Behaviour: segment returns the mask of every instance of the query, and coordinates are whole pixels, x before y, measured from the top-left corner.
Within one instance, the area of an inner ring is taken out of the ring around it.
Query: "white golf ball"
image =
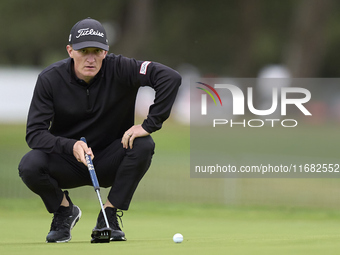
[[[181,243],[183,240],[183,235],[179,233],[175,234],[173,237],[173,241],[176,243]]]

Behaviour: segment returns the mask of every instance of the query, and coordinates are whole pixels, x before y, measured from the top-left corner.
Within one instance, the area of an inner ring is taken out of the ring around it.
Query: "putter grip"
[[[86,153],[85,152],[85,157],[87,164],[91,179],[93,184],[94,190],[99,190],[100,188],[96,174],[92,160],[90,156]],[[81,137],[80,140],[87,144],[85,137]]]

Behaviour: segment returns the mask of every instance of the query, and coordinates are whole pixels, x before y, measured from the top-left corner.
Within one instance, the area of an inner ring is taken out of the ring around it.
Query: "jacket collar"
[[[103,60],[102,66],[101,68],[95,77],[91,80],[89,84],[82,80],[77,77],[74,71],[74,61],[72,58],[68,58],[67,66],[69,74],[70,74],[70,81],[71,83],[80,85],[85,86],[90,86],[98,80],[104,77],[105,72],[104,72],[106,64],[106,59]]]

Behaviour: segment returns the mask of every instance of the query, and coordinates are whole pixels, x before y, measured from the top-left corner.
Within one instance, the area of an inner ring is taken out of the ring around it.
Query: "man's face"
[[[83,80],[88,83],[89,83],[92,78],[98,73],[101,68],[103,59],[107,56],[107,51],[105,51],[99,48],[85,48],[78,50],[74,50],[71,45],[67,45],[67,50],[70,57],[73,58],[74,62],[74,69],[75,73],[78,78]]]

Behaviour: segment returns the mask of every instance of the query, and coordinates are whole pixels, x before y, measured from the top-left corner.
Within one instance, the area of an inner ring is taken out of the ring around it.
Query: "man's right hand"
[[[88,154],[91,158],[93,161],[94,156],[92,151],[91,148],[88,148],[87,144],[81,141],[78,141],[74,144],[73,149],[73,154],[76,159],[78,162],[82,162],[86,167],[87,165],[85,157],[85,153]]]

